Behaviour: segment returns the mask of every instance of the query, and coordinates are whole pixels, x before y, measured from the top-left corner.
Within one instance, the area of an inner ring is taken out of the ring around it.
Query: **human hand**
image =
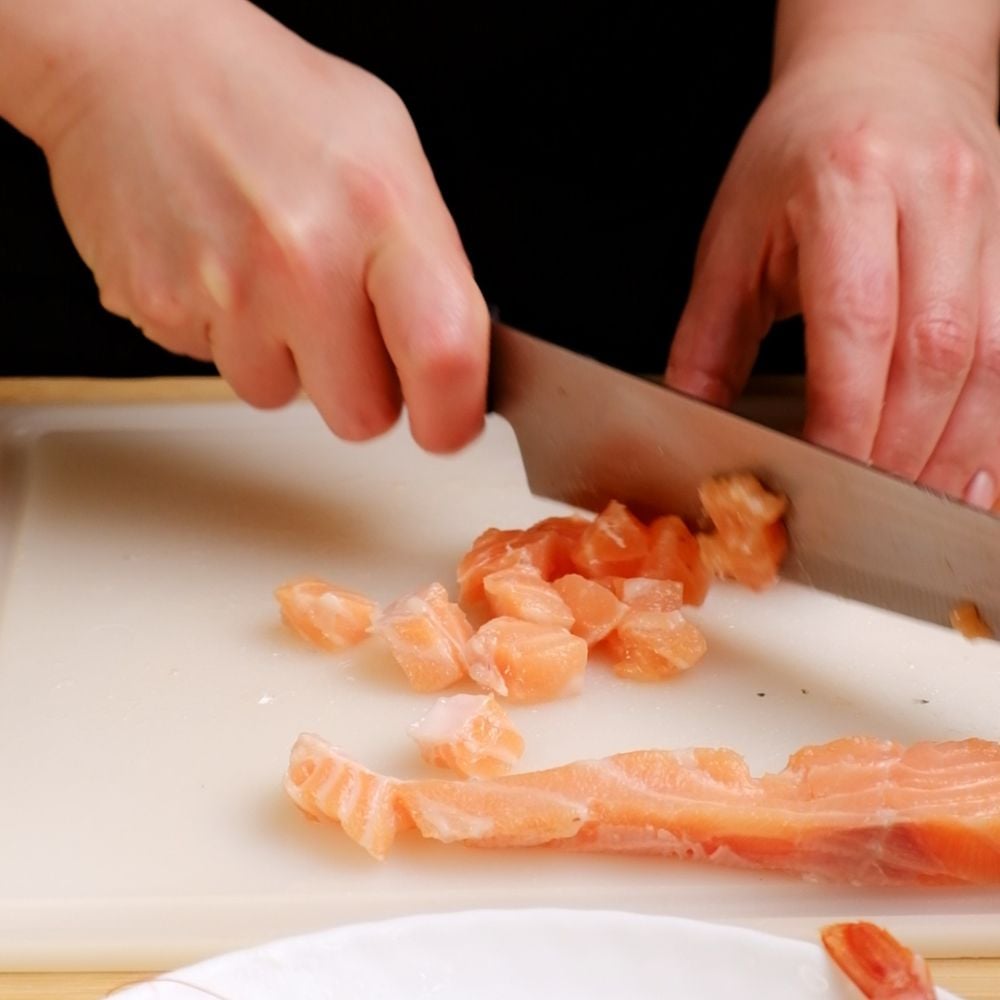
[[[733,157],[704,229],[689,299],[677,332],[666,376],[670,385],[726,406],[731,403],[747,379],[760,342],[774,319],[802,312],[806,323],[808,439],[988,508],[1000,490],[1000,132],[997,127],[995,45],[992,78],[983,82],[953,55],[911,38],[830,32],[827,42],[814,40],[801,57],[786,60]]]
[[[128,0],[59,0],[58,9],[74,30],[74,40],[59,39],[42,92],[53,99],[33,105],[23,124],[45,151],[57,200],[76,247],[95,275],[104,307],[139,326],[148,337],[173,351],[214,362],[239,396],[266,408],[288,402],[301,384],[334,433],[353,441],[376,435],[394,423],[404,397],[414,438],[429,450],[448,451],[476,435],[483,421],[489,330],[488,312],[404,105],[389,88],[361,69],[313,48],[244,0],[136,4]]]

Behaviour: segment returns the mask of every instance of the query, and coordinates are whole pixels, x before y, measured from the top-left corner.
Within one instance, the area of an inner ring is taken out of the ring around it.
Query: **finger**
[[[774,310],[764,291],[755,265],[757,257],[729,228],[717,229],[716,219],[724,212],[713,212],[706,226],[687,301],[675,334],[667,366],[666,383],[673,388],[721,406],[730,406],[741,391],[750,373],[762,339],[767,333],[774,318]]]
[[[876,465],[915,480],[927,464],[955,406],[972,363],[975,348],[982,246],[981,214],[969,211],[973,202],[946,198],[934,191],[935,197],[923,198],[923,203],[902,215],[899,226],[900,296],[898,330],[886,389],[882,417],[871,458]]]
[[[363,441],[384,433],[397,421],[401,403],[398,380],[382,340],[373,308],[365,294],[360,278],[338,276],[334,268],[325,280],[325,287],[297,297],[298,301],[272,312],[271,329],[281,329],[280,315],[284,313],[284,336],[287,340],[304,390],[331,430],[344,440]]]
[[[1000,273],[1000,239],[995,237],[984,247],[981,273],[989,277],[980,283],[978,325],[972,365],[952,414],[934,452],[919,476],[922,483],[985,508],[993,507],[1000,493],[1000,284],[991,278]]]
[[[285,344],[273,339],[264,332],[244,324],[222,321],[219,327],[209,327],[205,334],[212,347],[212,358],[221,375],[239,397],[251,405],[263,409],[275,408],[285,405],[298,393],[299,377],[292,354]]]
[[[369,265],[366,284],[384,342],[398,374],[414,439],[425,449],[435,452],[451,452],[471,440],[482,428],[485,412],[490,322],[488,310],[462,252],[450,241],[422,244],[403,233],[382,243]]]
[[[789,206],[789,218],[798,243],[801,302],[806,331],[807,377],[807,417],[804,433],[813,442],[858,459],[868,460],[875,440],[892,351],[898,306],[897,212],[890,190],[866,180],[858,182],[833,173],[822,176],[807,196]]]

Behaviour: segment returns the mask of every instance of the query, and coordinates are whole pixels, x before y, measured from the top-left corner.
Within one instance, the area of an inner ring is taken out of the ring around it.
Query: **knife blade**
[[[643,514],[676,513],[691,518],[699,513],[697,486],[711,476],[738,471],[750,471],[769,487],[788,496],[790,551],[781,575],[820,590],[941,625],[948,625],[950,610],[963,600],[974,602],[987,622],[1000,627],[1000,518],[950,498],[636,376],[629,375],[495,321],[491,349],[490,405],[513,426],[532,492],[596,512],[614,498]]]

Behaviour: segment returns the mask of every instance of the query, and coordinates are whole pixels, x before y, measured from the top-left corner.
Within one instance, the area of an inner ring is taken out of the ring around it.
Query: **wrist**
[[[131,0],[0,0],[0,115],[46,150],[73,124],[86,116],[89,109],[120,87],[124,77],[117,71],[138,51],[148,52],[151,45],[162,46],[170,33],[170,25],[184,15],[185,0],[163,0],[157,4]]]
[[[775,40],[773,82],[793,77],[818,65],[838,63],[865,73],[876,72],[905,60],[922,72],[948,77],[975,91],[995,115],[998,101],[998,54],[1000,50],[1000,4],[993,0],[956,0],[946,5],[937,0],[779,0]]]

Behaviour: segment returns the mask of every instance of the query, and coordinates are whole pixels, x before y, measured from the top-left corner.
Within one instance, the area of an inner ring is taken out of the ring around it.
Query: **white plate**
[[[354,1000],[606,1000],[724,1000],[728,998],[765,997],[769,1000],[850,1000],[858,996],[818,945],[740,928],[673,918],[604,911],[534,909],[530,910],[484,910],[412,917],[342,927],[321,933],[281,940],[255,949],[232,953],[115,994],[116,1000],[194,1000],[205,996],[234,1000],[310,1000],[350,998]],[[938,990],[941,999],[953,996]]]

